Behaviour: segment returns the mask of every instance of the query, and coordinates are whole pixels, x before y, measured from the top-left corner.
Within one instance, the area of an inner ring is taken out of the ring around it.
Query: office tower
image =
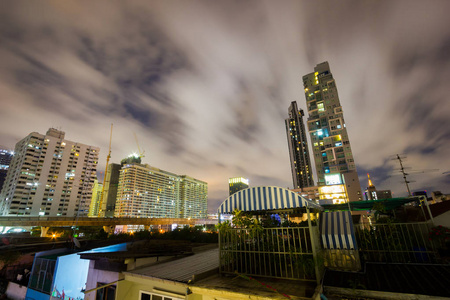
[[[336,83],[330,70],[328,62],[324,62],[319,64],[314,68],[314,72],[303,76],[303,83],[309,117],[307,123],[312,145],[319,186],[328,185],[327,181],[332,182],[336,182],[334,175],[339,174],[340,180],[351,186],[348,192],[348,197],[350,201],[361,200],[361,191],[351,148],[342,109],[337,90]],[[328,181],[326,177],[330,178]]]
[[[120,171],[116,203],[114,217],[135,217],[158,218],[205,218],[207,213],[207,183],[186,176],[182,176],[153,167],[146,164],[132,162],[123,165]]]
[[[287,137],[289,149],[292,176],[294,189],[302,189],[302,188],[314,186],[307,139],[303,119],[304,113],[302,109],[298,110],[296,101],[293,101],[289,107],[288,114],[289,112],[289,117],[285,121]]]
[[[96,169],[98,161],[99,148],[66,140],[65,139],[65,132],[50,128],[45,135],[33,132],[17,143],[14,150],[15,154],[11,162],[2,193],[0,195],[0,214],[5,215],[58,216],[87,216],[92,195],[92,189],[96,175]]]
[[[237,177],[235,178],[230,178],[229,181],[229,195],[231,195],[241,190],[245,189],[249,187],[249,180],[245,178],[241,177]]]
[[[4,180],[5,181],[9,166],[13,156],[13,151],[8,150],[4,147],[0,147],[0,194],[3,187]]]
[[[102,195],[102,191],[103,187],[102,183],[99,183],[97,179],[95,179],[92,191],[92,196],[91,203],[90,203],[88,216],[91,217],[97,217],[99,213],[99,207]]]
[[[104,188],[103,189],[103,195],[101,201],[101,205],[98,216],[101,217],[113,217],[114,215],[115,207],[117,196],[118,187],[121,164],[115,164],[113,163],[108,165],[105,176],[103,184]]]
[[[185,175],[180,176],[180,218],[188,218],[201,219],[207,217],[207,203],[208,187],[207,183]]]

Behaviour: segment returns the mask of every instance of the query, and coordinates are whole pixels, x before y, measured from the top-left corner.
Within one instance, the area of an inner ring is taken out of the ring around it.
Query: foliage
[[[286,219],[287,220],[285,220],[281,223],[281,227],[301,227],[299,226],[300,224],[301,223],[297,223]]]
[[[215,225],[216,229],[220,232],[224,233],[229,231],[231,228],[231,224],[229,220],[224,221],[226,222],[219,223]]]
[[[218,234],[215,232],[205,232],[203,226],[198,226],[192,227],[186,226],[182,228],[178,228],[172,231],[162,232],[157,229],[150,231],[147,230],[137,231],[133,233],[119,233],[108,236],[108,239],[135,240],[163,239],[166,240],[184,240],[193,242],[206,243],[217,243],[218,239]]]
[[[429,233],[429,240],[431,241],[435,241],[440,247],[445,248],[446,244],[450,241],[450,230],[446,227],[439,225],[440,226],[433,227]]]
[[[232,221],[233,225],[237,228],[249,228],[250,225],[254,223],[255,219],[253,219],[251,213],[247,212],[244,212],[240,210],[235,209],[232,214],[233,214]]]
[[[2,267],[0,270],[1,271],[2,271],[11,264],[15,262],[20,258],[21,254],[20,252],[16,251],[5,251],[0,253],[0,262],[2,263]]]
[[[265,228],[269,228],[280,227],[281,223],[279,219],[279,216],[277,219],[275,215],[271,215],[270,217],[266,219],[262,222],[262,226]]]

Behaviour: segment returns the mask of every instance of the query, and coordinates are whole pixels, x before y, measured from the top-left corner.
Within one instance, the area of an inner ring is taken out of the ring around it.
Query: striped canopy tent
[[[312,208],[320,210],[323,210],[320,205],[312,201],[308,200],[300,195],[287,189],[273,186],[261,186],[257,187],[251,187],[237,192],[230,196],[219,206],[218,211],[219,214],[231,214],[236,209],[243,211],[255,211],[253,212],[264,211],[287,210],[302,208]]]
[[[357,249],[357,245],[356,240],[351,213],[348,211],[339,211],[337,212],[324,212],[321,217],[321,224],[320,228],[322,239],[323,248],[328,249]]]

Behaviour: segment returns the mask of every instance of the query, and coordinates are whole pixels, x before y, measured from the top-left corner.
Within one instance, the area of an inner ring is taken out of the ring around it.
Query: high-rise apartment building
[[[326,185],[327,177],[337,174],[352,173],[356,173],[356,168],[350,144],[342,109],[337,90],[336,83],[330,70],[328,62],[324,62],[319,64],[314,68],[314,72],[303,76],[303,83],[309,117],[307,122],[311,140],[319,186]],[[358,176],[346,176],[352,179],[345,184],[351,184],[351,190],[357,191],[355,195],[349,192],[348,196],[351,200],[361,200],[361,192]],[[347,180],[340,175],[342,181]]]
[[[4,147],[0,147],[0,192],[1,192],[9,167],[11,161],[14,153],[13,151],[8,150]]]
[[[240,177],[237,177],[233,178],[229,178],[229,195],[231,195],[241,190],[245,189],[249,187],[249,180],[246,178]]]
[[[293,101],[289,107],[288,114],[289,112],[289,117],[285,121],[287,137],[289,149],[292,176],[294,189],[302,189],[302,188],[314,186],[314,183],[311,166],[305,128],[303,120],[304,113],[302,109],[298,109],[296,101]]]
[[[117,197],[114,216],[119,217],[167,218],[206,218],[207,212],[207,183],[187,176],[182,176],[152,167],[146,164],[130,163],[122,166],[120,171]]]
[[[201,219],[207,217],[207,204],[208,186],[206,182],[184,175],[179,177],[180,179],[180,218],[188,218]]]
[[[103,183],[104,188],[103,189],[103,195],[101,201],[101,207],[99,207],[99,217],[113,217],[114,215],[115,207],[117,196],[118,187],[121,164],[112,163],[108,165]]]
[[[66,140],[64,132],[52,128],[44,135],[33,132],[17,143],[14,150],[15,154],[11,162],[0,198],[0,215],[57,216],[87,216],[89,208],[94,181],[96,177],[96,169],[98,161],[99,148]]]
[[[101,201],[103,185],[101,182],[100,184],[96,178],[92,189],[92,197],[91,202],[89,208],[88,216],[91,217],[97,217],[99,213],[99,206]]]

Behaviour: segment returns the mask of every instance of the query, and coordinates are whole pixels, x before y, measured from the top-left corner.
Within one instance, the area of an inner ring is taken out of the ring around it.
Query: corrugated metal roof
[[[124,273],[131,275],[137,275],[170,280],[181,282],[187,282],[192,279],[192,276],[204,273],[210,271],[219,267],[219,252],[217,248],[212,250],[201,252],[194,255],[171,261],[131,271]]]

